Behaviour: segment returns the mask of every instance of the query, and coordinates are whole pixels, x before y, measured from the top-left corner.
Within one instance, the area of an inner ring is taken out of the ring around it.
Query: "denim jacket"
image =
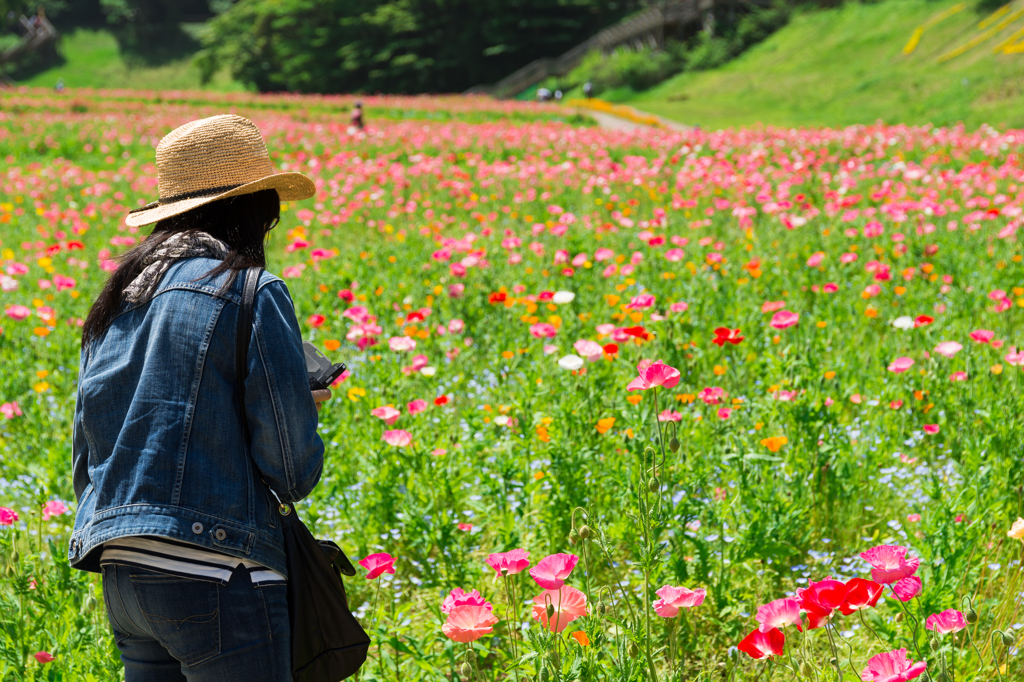
[[[265,271],[260,277],[255,303],[244,392],[252,447],[247,447],[241,425],[235,361],[235,337],[243,273],[223,295],[217,293],[229,273],[195,281],[219,263],[209,258],[189,258],[172,264],[149,302],[139,305],[125,303],[104,333],[82,349],[74,418],[73,481],[78,507],[67,555],[75,568],[97,572],[102,543],[125,535],[163,536],[253,561],[286,575],[283,535],[272,489],[283,501],[294,502],[310,494],[322,474],[324,446],[317,432],[317,411],[309,388],[300,332],[286,283]]]

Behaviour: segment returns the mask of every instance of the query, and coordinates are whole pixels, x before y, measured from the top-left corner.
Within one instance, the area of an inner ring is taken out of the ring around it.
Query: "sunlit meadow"
[[[120,254],[146,235],[122,222],[127,211],[157,198],[154,145],[186,120],[230,111],[251,117],[263,132],[278,170],[299,170],[316,180],[317,198],[288,206],[269,243],[269,268],[288,282],[304,337],[348,366],[320,420],[327,451],[323,480],[301,511],[317,534],[335,539],[366,571],[346,581],[352,606],[375,641],[361,680],[1022,680],[1018,641],[1022,624],[1022,400],[1024,281],[1019,227],[1024,223],[1024,131],[872,125],[841,129],[603,130],[555,106],[497,103],[481,98],[367,98],[367,130],[347,128],[349,98],[97,92],[65,96],[23,90],[6,98],[0,113],[0,453],[0,680],[119,680],[120,664],[104,618],[100,579],[68,567],[65,549],[75,506],[70,479],[71,430],[82,319]]]

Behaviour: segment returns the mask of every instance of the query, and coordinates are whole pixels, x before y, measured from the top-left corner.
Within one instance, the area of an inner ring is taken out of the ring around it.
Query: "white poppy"
[[[558,360],[559,366],[567,370],[574,371],[580,369],[584,364],[584,360],[578,356],[573,354],[569,354]]]
[[[506,415],[500,415],[494,418],[494,423],[499,426],[503,426],[507,425],[509,421],[509,417]]]
[[[897,318],[892,322],[892,326],[898,329],[905,330],[913,329],[915,325],[913,318],[906,316],[902,316]]]
[[[437,368],[432,366],[426,366],[419,370],[422,375],[427,377],[431,377],[436,374]]]
[[[569,303],[573,301],[575,297],[575,293],[568,291],[559,291],[554,293],[552,298],[552,302],[556,304],[565,304]]]

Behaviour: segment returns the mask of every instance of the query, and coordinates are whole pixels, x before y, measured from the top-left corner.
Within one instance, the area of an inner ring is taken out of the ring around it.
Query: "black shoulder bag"
[[[337,544],[329,540],[317,541],[299,518],[294,506],[282,503],[278,511],[281,515],[288,573],[287,589],[291,635],[292,670],[294,682],[338,682],[356,673],[367,657],[370,639],[350,611],[341,575],[354,576],[355,569]],[[247,375],[247,351],[251,335],[254,301],[261,268],[255,267],[246,270],[236,333],[236,368],[240,398],[242,424],[247,441],[250,436],[246,412],[244,379]]]

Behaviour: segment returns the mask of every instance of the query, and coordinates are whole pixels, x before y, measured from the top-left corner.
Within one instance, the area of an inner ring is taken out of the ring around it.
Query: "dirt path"
[[[643,124],[637,123],[614,115],[589,109],[578,109],[579,113],[589,116],[597,122],[600,127],[612,130],[631,131],[640,128],[647,127]],[[680,131],[689,131],[691,127],[677,122],[671,121],[658,117],[662,124],[667,128]]]

